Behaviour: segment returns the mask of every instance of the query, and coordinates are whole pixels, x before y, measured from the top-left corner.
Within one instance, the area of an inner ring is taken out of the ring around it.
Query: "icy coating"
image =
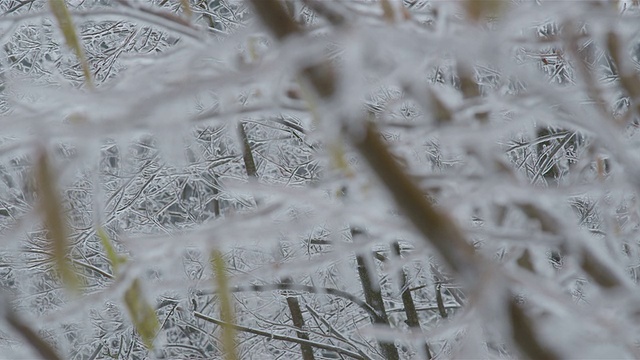
[[[640,1],[458,0],[0,0],[0,359],[385,359],[640,359],[640,139]]]

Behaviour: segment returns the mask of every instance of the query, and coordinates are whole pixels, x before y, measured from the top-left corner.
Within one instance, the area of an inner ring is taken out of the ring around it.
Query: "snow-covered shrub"
[[[638,315],[640,162],[638,135],[640,103],[640,6],[637,1],[250,0],[0,0],[0,349],[2,358],[93,359],[195,358],[256,359],[636,358],[640,357]]]

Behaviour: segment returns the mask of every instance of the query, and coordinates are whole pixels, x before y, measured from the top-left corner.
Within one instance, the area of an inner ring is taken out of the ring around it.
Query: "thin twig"
[[[135,8],[117,8],[105,8],[93,10],[70,10],[69,12],[74,19],[78,18],[87,19],[97,18],[104,21],[106,17],[116,16],[120,19],[127,18],[138,20],[144,23],[155,25],[180,34],[199,42],[203,41],[203,35],[194,28],[172,20],[154,13],[145,12]],[[28,20],[49,17],[51,14],[47,11],[41,12],[29,12],[24,14],[0,17],[0,23],[18,24]]]
[[[234,328],[235,330],[250,333],[256,335],[263,336],[272,339],[286,341],[304,345],[308,345],[316,348],[328,350],[352,357],[355,359],[366,360],[368,359],[357,353],[332,345],[320,343],[314,341],[299,339],[301,338],[287,336],[238,325],[223,322],[223,321],[210,317],[199,312],[194,312],[194,316],[208,322],[223,326],[229,326]]]
[[[378,319],[379,315],[371,306],[359,298],[352,294],[338,289],[313,286],[289,283],[279,283],[275,284],[266,284],[242,286],[233,287],[229,289],[232,292],[249,292],[253,291],[258,292],[281,290],[294,290],[307,292],[317,294],[325,294],[340,297],[349,300],[360,307],[374,319]],[[200,290],[196,295],[210,295],[216,293],[213,291],[204,291]]]
[[[310,306],[306,305],[307,310],[311,313],[313,317],[321,321],[329,330],[337,338],[341,341],[344,342],[352,347],[360,354],[365,358],[370,360],[372,359],[357,346],[351,343],[349,339],[333,326],[332,327],[331,323],[318,313]]]

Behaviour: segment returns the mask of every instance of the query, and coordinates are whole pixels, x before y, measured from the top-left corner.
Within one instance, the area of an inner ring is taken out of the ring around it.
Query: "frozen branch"
[[[357,353],[336,346],[315,342],[315,341],[300,339],[301,338],[287,336],[238,325],[226,323],[220,320],[208,316],[196,311],[194,312],[194,316],[205,321],[219,325],[233,327],[235,330],[249,333],[265,337],[272,339],[295,343],[302,345],[306,345],[317,348],[336,352],[350,357],[356,359],[366,360],[366,358]]]

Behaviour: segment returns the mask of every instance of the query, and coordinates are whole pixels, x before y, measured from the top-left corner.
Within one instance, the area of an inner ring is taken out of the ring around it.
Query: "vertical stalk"
[[[401,297],[403,302],[405,313],[407,318],[406,323],[413,330],[411,331],[421,332],[421,329],[419,319],[411,293],[408,287],[407,277],[405,271],[400,269],[400,286],[402,290]],[[424,350],[428,360],[432,360],[432,355],[428,342],[425,341]],[[401,257],[401,251],[399,243],[397,241],[393,243],[394,251],[398,257]]]
[[[301,331],[297,331],[297,337],[304,340],[309,340],[308,333],[304,329],[305,323],[300,306],[298,300],[295,296],[287,296],[286,298],[287,304],[291,313],[293,325]],[[311,346],[307,344],[302,343],[300,344],[302,355],[302,360],[315,360],[313,350]],[[282,283],[292,283],[292,279],[288,277],[282,279]]]
[[[435,290],[437,306],[439,312],[443,319],[448,317],[448,315],[444,306],[444,302],[442,296],[441,289],[442,285],[439,281],[435,286]]]
[[[222,338],[221,338],[223,354],[225,360],[239,360],[236,351],[236,329],[229,324],[235,324],[235,318],[233,302],[233,297],[229,289],[229,280],[226,273],[226,265],[221,251],[216,249],[211,252],[211,264],[214,271],[216,285],[220,306],[220,318],[225,325],[222,325]]]
[[[257,170],[255,162],[253,157],[249,140],[243,124],[241,121],[238,125],[238,129],[243,145],[243,158],[245,165],[246,171],[249,177],[257,178]]]
[[[214,197],[211,202],[211,205],[207,205],[212,209],[214,214],[216,218],[220,217],[221,211],[220,206],[220,202],[218,197],[219,191],[217,187],[219,183],[217,179],[217,175],[213,174],[213,179],[214,181],[216,186],[213,187],[213,191]]]
[[[374,323],[378,325],[390,326],[388,318],[383,301],[378,277],[375,270],[368,266],[373,260],[370,253],[366,253],[367,255],[361,254],[356,256],[357,266],[358,273],[361,281],[366,302],[377,312],[378,316],[374,319]],[[399,355],[394,343],[386,340],[379,340],[378,343],[384,355],[386,360],[399,360]],[[352,228],[351,233],[354,238],[362,234],[360,230]]]

